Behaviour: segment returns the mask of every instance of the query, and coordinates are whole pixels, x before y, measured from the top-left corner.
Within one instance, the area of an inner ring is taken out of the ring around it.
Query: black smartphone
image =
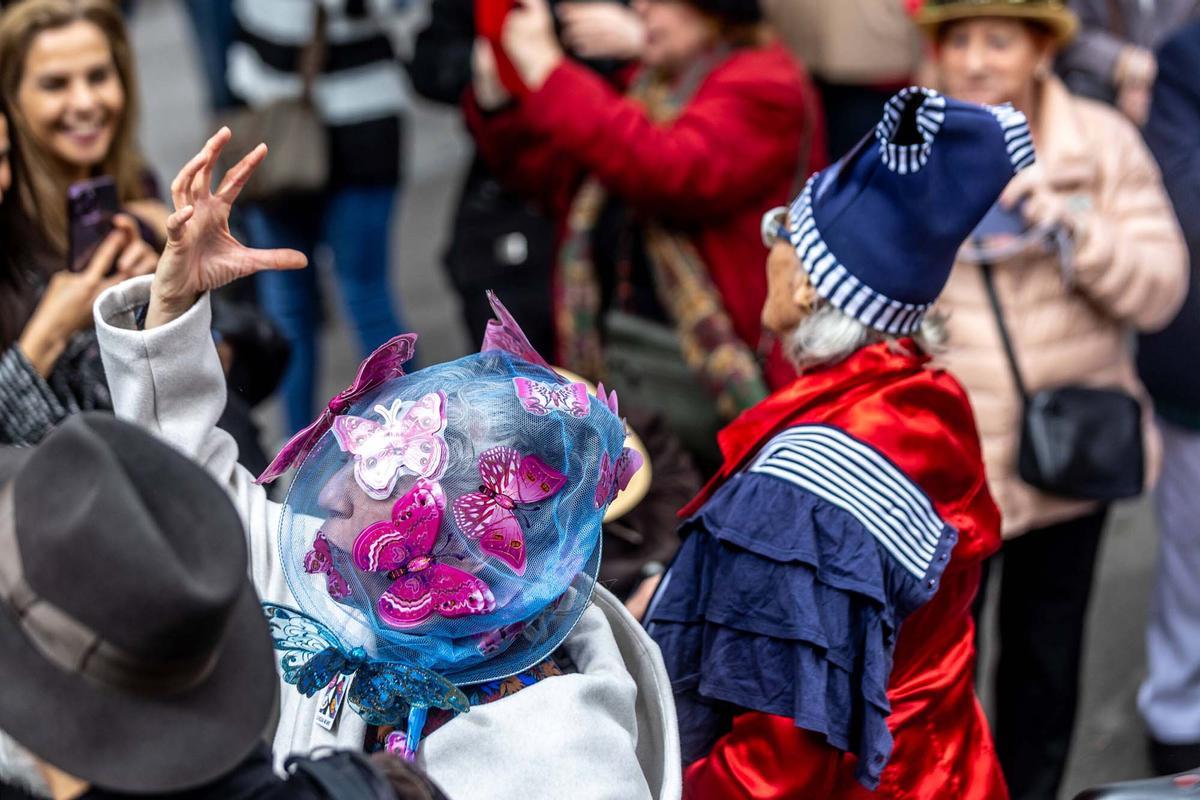
[[[67,269],[78,273],[86,268],[99,245],[113,229],[113,219],[120,209],[115,180],[107,175],[74,183],[68,189],[67,203],[69,232],[69,258]]]

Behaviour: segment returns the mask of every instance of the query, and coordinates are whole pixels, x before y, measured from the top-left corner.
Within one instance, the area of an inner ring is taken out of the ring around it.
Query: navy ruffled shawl
[[[727,729],[731,715],[743,708],[792,718],[798,727],[822,734],[833,747],[858,755],[857,778],[874,790],[893,746],[886,719],[891,710],[886,692],[898,628],[906,616],[933,596],[958,535],[945,525],[930,571],[919,578],[898,565],[852,514],[788,482],[762,474],[744,473],[729,480],[681,530],[686,539],[652,607],[648,627],[663,652],[676,696],[686,763],[703,756]]]

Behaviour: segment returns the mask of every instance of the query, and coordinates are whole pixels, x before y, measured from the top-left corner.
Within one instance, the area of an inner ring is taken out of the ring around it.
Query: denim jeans
[[[235,100],[226,80],[226,53],[235,36],[236,26],[232,0],[186,0],[185,7],[191,19],[205,78],[209,92],[210,106],[217,111],[234,105]]]
[[[289,434],[307,425],[314,418],[314,395],[319,364],[316,338],[321,316],[318,275],[312,259],[318,244],[326,244],[332,252],[334,271],[348,320],[355,331],[363,356],[405,330],[393,306],[388,279],[390,222],[397,194],[394,186],[359,186],[336,189],[316,197],[293,200],[281,207],[247,207],[243,220],[250,243],[259,248],[292,248],[307,254],[311,265],[305,270],[261,273],[257,276],[259,301],[265,312],[279,324],[292,345],[292,357],[282,383],[286,427]]]

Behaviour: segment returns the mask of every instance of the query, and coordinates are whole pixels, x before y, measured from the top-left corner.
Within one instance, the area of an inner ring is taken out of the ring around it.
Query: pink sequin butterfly
[[[600,472],[595,493],[595,507],[598,509],[610,503],[619,493],[627,488],[632,478],[644,464],[644,458],[639,451],[626,447],[614,464],[606,452],[602,453],[600,464]],[[607,392],[601,382],[597,388],[597,399],[615,415],[619,416],[619,400],[615,391]]]
[[[447,501],[440,483],[419,478],[410,490],[395,502],[391,519],[368,526],[358,536],[353,547],[353,561],[359,569],[369,572],[385,572],[393,582],[377,601],[376,607],[381,619],[391,627],[402,629],[416,627],[436,614],[449,618],[487,614],[495,609],[495,599],[488,585],[477,577],[460,569],[439,563],[431,553],[437,540]]]
[[[448,458],[448,449],[443,435],[446,425],[446,399],[443,393],[435,391],[414,402],[394,401],[389,409],[379,404],[373,409],[383,419],[382,423],[356,416],[340,416],[333,421],[332,430],[341,449],[353,455],[355,480],[365,493],[374,499],[383,500],[390,497],[401,473],[434,480],[442,477]]]
[[[513,381],[518,397],[527,412],[539,416],[545,416],[554,411],[564,412],[581,419],[588,416],[590,410],[588,388],[582,383],[571,383],[563,384],[539,382],[517,376]]]
[[[347,581],[334,566],[332,554],[328,540],[324,534],[319,532],[314,540],[313,547],[304,557],[304,570],[310,574],[325,574],[328,594],[336,600],[343,600],[351,595],[351,590]]]
[[[603,453],[600,460],[600,473],[595,493],[595,507],[598,509],[613,501],[619,493],[627,488],[632,478],[643,465],[644,461],[643,456],[636,450],[626,447],[615,463],[610,460],[607,452]]]
[[[519,575],[523,575],[526,567],[526,556],[523,530],[513,510],[517,504],[534,503],[552,496],[566,484],[566,477],[547,465],[534,455],[521,456],[517,450],[507,447],[496,447],[482,453],[479,458],[478,467],[483,483],[477,492],[465,494],[456,499],[453,506],[454,519],[465,535],[479,542],[482,551],[499,559]]]

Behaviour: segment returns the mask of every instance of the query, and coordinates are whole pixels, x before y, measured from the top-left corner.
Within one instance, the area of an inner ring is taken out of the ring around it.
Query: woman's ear
[[[812,310],[818,300],[819,296],[815,288],[809,279],[808,274],[804,269],[798,266],[794,273],[792,298],[797,307],[806,313]]]

